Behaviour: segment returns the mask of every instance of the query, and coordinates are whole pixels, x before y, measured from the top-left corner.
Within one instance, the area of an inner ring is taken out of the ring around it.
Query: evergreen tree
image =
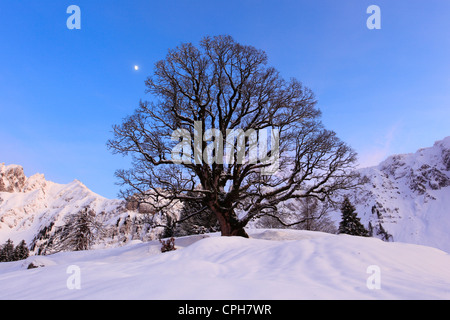
[[[14,248],[13,241],[10,239],[8,239],[0,251],[0,262],[6,262],[13,261],[14,259]]]
[[[77,251],[88,250],[94,241],[97,234],[103,232],[103,227],[100,222],[96,221],[96,216],[94,211],[87,208],[84,208],[77,213],[70,216],[64,226],[58,229],[50,239],[48,251],[52,253],[62,251]]]
[[[345,197],[341,209],[342,216],[342,220],[340,223],[338,232],[341,233],[358,236],[368,236],[369,233],[361,223],[360,219],[355,211],[355,207],[351,203],[347,196]]]
[[[29,255],[29,250],[24,239],[19,244],[14,250],[14,259],[15,261],[27,259]]]
[[[204,233],[220,231],[220,227],[216,215],[213,214],[209,208],[206,208],[198,202],[194,201],[185,200],[183,203],[183,207],[180,218],[176,223],[173,234],[165,234],[162,238],[167,238],[173,236],[183,236],[197,234],[204,234]],[[186,195],[190,197],[196,197],[196,194],[193,192],[187,192]]]

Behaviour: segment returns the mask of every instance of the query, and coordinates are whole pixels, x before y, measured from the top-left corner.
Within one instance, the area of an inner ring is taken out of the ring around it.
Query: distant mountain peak
[[[103,246],[120,246],[132,240],[149,240],[156,237],[155,233],[161,232],[160,227],[157,231],[151,229],[147,217],[136,210],[130,209],[125,200],[113,199],[107,199],[93,192],[80,181],[76,179],[67,184],[61,184],[46,180],[44,174],[38,173],[26,178],[22,165],[5,165],[4,163],[0,165],[0,245],[10,238],[17,244],[23,239],[30,247],[32,253],[39,254],[52,253],[51,239],[70,218],[86,208],[95,215],[95,219],[105,228],[96,241],[96,245]]]
[[[16,192],[22,192],[25,183],[27,178],[24,173],[23,167],[18,165],[10,165],[6,166],[4,163],[0,163],[0,192],[7,192],[11,193]]]

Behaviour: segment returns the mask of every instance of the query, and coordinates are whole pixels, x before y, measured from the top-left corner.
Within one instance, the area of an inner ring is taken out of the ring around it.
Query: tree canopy
[[[117,170],[116,175],[124,187],[121,194],[126,198],[133,197],[152,205],[156,211],[169,207],[178,201],[193,201],[200,204],[199,215],[207,210],[217,217],[223,235],[246,235],[244,227],[251,219],[268,214],[276,214],[278,204],[289,199],[311,197],[323,201],[329,201],[341,191],[353,187],[355,174],[353,169],[356,153],[332,131],[325,129],[320,120],[321,112],[313,92],[296,79],[285,80],[275,68],[269,66],[266,53],[251,46],[238,43],[229,35],[202,38],[199,47],[187,42],[169,51],[166,58],[156,63],[153,74],[144,82],[152,99],[140,102],[138,108],[120,124],[113,127],[114,137],[107,144],[114,153],[133,156],[132,167],[127,170]]]

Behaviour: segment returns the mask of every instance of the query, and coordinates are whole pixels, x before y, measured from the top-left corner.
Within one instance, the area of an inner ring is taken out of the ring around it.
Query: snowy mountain
[[[151,240],[153,235],[145,230],[144,215],[139,214],[139,210],[128,210],[125,201],[113,199],[107,199],[91,191],[79,181],[75,180],[68,184],[59,184],[46,180],[43,174],[36,174],[30,177],[26,177],[21,166],[0,164],[0,243],[2,244],[10,237],[17,245],[23,238],[31,248],[34,253],[38,253],[46,247],[49,239],[60,226],[64,225],[70,215],[80,212],[84,207],[94,211],[97,220],[104,225],[105,231],[97,240],[97,246],[103,245],[118,246],[135,239],[146,240]]]
[[[440,141],[437,141],[432,147],[420,149],[416,153],[391,156],[377,166],[368,168],[360,169],[363,184],[360,189],[353,193],[351,199],[356,208],[359,216],[366,227],[372,226],[374,236],[395,241],[419,244],[431,246],[450,252],[450,136]]]
[[[201,235],[176,238],[175,243],[177,250],[161,254],[159,242],[133,243],[123,247],[75,252],[63,252],[47,256],[33,256],[24,261],[0,263],[0,299],[148,299],[203,300],[321,299],[450,299],[450,255],[438,249],[405,243],[388,243],[377,239],[299,230],[249,230],[250,239],[239,237],[220,237],[216,234]],[[220,309],[211,313],[211,318],[222,313]],[[39,268],[27,270],[31,263]]]
[[[377,166],[360,169],[363,185],[349,196],[357,209],[358,215],[365,226],[372,229],[373,236],[389,241],[413,243],[430,246],[450,252],[450,184],[450,136],[435,143],[433,147],[421,149],[415,153],[391,156]],[[68,216],[78,213],[83,207],[94,211],[97,220],[105,226],[105,230],[96,240],[96,248],[121,246],[133,240],[149,241],[155,239],[162,232],[162,228],[155,230],[151,229],[148,219],[151,211],[143,205],[112,199],[107,199],[91,191],[79,181],[76,180],[68,184],[59,184],[46,180],[43,174],[37,174],[26,178],[22,166],[0,164],[0,245],[10,238],[17,244],[24,238],[34,254],[51,252],[46,250],[48,243],[58,228],[65,224]],[[338,225],[340,219],[340,212],[334,212],[332,216]]]

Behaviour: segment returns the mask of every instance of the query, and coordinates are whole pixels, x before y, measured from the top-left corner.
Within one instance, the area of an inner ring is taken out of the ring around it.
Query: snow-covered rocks
[[[26,179],[24,172],[22,167],[17,165],[11,165],[5,166],[3,162],[0,165],[0,192],[10,192],[8,193],[17,192],[21,192],[25,183]]]
[[[46,267],[56,265],[57,263],[50,258],[43,256],[32,256],[22,261],[21,268],[24,269],[29,269]]]

